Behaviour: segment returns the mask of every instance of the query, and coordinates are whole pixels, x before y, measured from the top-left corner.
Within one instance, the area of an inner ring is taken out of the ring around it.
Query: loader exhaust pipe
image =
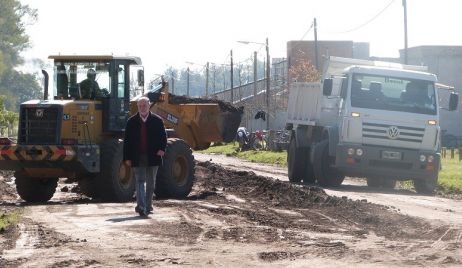
[[[48,73],[44,70],[42,68],[42,73],[44,76],[44,100],[48,100],[48,91],[49,77]]]

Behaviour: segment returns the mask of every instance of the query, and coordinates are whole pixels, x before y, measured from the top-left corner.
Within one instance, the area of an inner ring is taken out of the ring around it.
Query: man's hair
[[[139,103],[143,101],[146,101],[149,105],[150,101],[149,98],[144,96],[140,97],[137,101],[137,103]]]

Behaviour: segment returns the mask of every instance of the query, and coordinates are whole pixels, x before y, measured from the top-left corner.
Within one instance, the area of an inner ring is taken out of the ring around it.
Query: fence
[[[441,154],[442,158],[448,158],[453,159],[456,157],[456,153],[458,156],[458,160],[461,161],[462,161],[462,147],[458,148],[449,148],[443,147],[441,151]]]

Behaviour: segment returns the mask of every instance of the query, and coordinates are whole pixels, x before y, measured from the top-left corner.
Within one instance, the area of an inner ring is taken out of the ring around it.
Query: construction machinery
[[[45,82],[44,99],[28,101],[20,105],[18,138],[16,143],[7,138],[0,138],[0,169],[14,170],[17,191],[21,198],[30,202],[43,202],[53,198],[59,177],[77,181],[82,192],[91,197],[99,197],[104,200],[121,202],[131,200],[134,194],[135,184],[130,167],[126,166],[122,160],[124,130],[127,118],[137,112],[136,100],[142,96],[148,96],[152,102],[151,111],[163,118],[167,129],[168,141],[164,162],[158,173],[156,187],[156,195],[160,197],[185,198],[190,192],[193,184],[194,172],[194,160],[191,149],[205,149],[213,142],[228,142],[233,140],[241,119],[241,111],[226,103],[180,97],[169,94],[168,84],[164,81],[144,92],[144,70],[139,57],[57,55],[48,57],[54,61],[53,87],[53,100],[48,100],[48,73],[44,70]],[[90,98],[83,100],[80,84],[90,71],[96,74],[95,80],[98,85],[99,94],[92,93]]]

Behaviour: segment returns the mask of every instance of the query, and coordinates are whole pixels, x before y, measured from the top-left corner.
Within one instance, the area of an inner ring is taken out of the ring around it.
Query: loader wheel
[[[45,202],[51,199],[55,192],[57,186],[58,178],[32,178],[21,172],[16,172],[14,176],[15,176],[15,180],[17,192],[22,199],[28,202]]]
[[[131,168],[126,166],[123,161],[123,142],[115,139],[113,139],[103,142],[101,149],[101,173],[95,178],[97,186],[98,193],[103,199],[108,201],[125,202],[129,201],[133,198],[135,189],[135,180],[133,174],[132,176]]]
[[[184,198],[188,196],[192,188],[194,176],[194,160],[190,146],[185,143],[183,139],[172,138],[167,140],[167,146],[163,161],[163,165],[159,167],[159,171],[157,177],[155,192],[157,197],[170,198]]]
[[[313,169],[315,177],[318,182],[321,186],[327,187],[331,186],[335,187],[341,185],[343,181],[345,176],[339,171],[332,167],[332,160],[328,153],[328,140],[323,140],[315,145],[314,149],[313,160]]]
[[[413,180],[415,191],[420,194],[428,195],[432,194],[436,187],[438,178],[436,175],[434,178],[426,179],[420,179],[422,180],[417,179]]]

